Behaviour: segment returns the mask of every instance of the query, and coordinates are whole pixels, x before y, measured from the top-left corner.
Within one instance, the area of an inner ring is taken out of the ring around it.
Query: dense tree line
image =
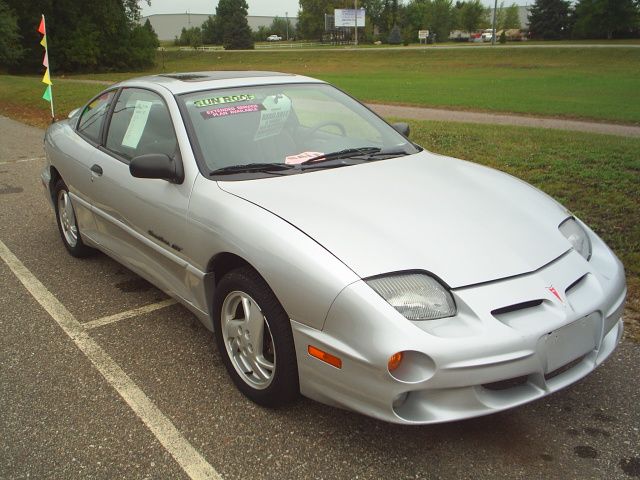
[[[140,8],[137,0],[104,0],[88,3],[84,0],[0,0],[0,61],[3,66],[15,71],[41,71],[43,51],[39,43],[41,37],[37,31],[42,13],[46,16],[50,64],[53,72],[92,70],[119,70],[143,68],[154,64],[158,39],[150,24],[139,24]]]
[[[484,7],[480,0],[404,0],[359,0],[358,5],[367,10],[367,24],[363,31],[363,40],[399,43],[399,37],[406,42],[417,40],[417,30],[431,30],[440,40],[448,39],[450,31],[457,30],[471,32],[491,26],[490,10]],[[620,38],[640,36],[640,0],[577,0],[574,7],[569,0],[536,0],[530,11],[530,31],[533,38],[550,39],[579,38]],[[332,15],[336,8],[353,8],[353,0],[300,0],[300,10],[298,16],[298,37],[316,40],[321,39],[325,33],[325,14]],[[502,3],[496,13],[496,29],[500,30],[521,28],[517,4],[506,6]]]
[[[628,38],[640,36],[640,2],[636,0],[578,0],[574,5],[568,0],[536,0],[530,11],[530,30],[532,38],[547,39],[590,38]]]
[[[399,39],[406,41],[417,41],[417,30],[429,30],[434,33],[441,39],[447,39],[451,30],[473,31],[490,26],[489,9],[485,8],[480,0],[453,1],[449,0],[411,0],[404,2],[397,0],[361,0],[357,3],[367,11],[367,23],[363,33],[364,40],[379,40],[400,43]],[[300,9],[298,23],[299,36],[309,39],[321,39],[325,31],[324,14],[333,15],[334,8],[352,8],[353,2],[342,0],[300,0]],[[506,7],[502,4],[498,11],[498,29],[520,28],[517,4]]]

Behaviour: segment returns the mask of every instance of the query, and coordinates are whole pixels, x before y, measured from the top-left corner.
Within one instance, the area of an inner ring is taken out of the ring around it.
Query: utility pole
[[[496,24],[497,4],[497,0],[494,0],[494,8],[492,24],[492,46],[496,45],[495,44],[496,36]]]
[[[288,12],[285,12],[286,24],[286,38],[288,42],[289,40],[289,27]]]
[[[355,26],[355,45],[357,48],[358,44],[358,11],[357,0],[354,0]]]

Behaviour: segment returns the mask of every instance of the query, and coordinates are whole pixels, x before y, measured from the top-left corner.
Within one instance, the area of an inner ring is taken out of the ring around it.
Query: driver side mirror
[[[68,117],[70,119],[76,116],[81,109],[79,108],[75,108],[69,112]]]
[[[394,129],[405,137],[408,138],[410,134],[410,128],[409,124],[404,122],[399,122],[401,123],[395,123],[391,125]]]
[[[133,158],[129,165],[129,169],[132,176],[138,178],[162,179],[174,183],[181,183],[184,179],[184,173],[180,159],[171,159],[168,155],[159,153],[152,153],[138,156]]]

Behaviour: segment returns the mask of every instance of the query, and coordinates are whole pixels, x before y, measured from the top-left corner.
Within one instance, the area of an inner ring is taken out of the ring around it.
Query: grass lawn
[[[38,78],[0,75],[0,114],[11,117],[29,124],[44,127],[51,122],[49,104],[41,98],[46,86]],[[65,118],[69,111],[81,106],[106,87],[104,85],[88,84],[73,82],[58,82],[54,78],[54,105],[57,118]]]
[[[477,48],[455,49],[414,49],[396,50],[380,49],[305,51],[264,50],[251,52],[216,52],[170,51],[164,53],[164,70],[168,72],[181,71],[247,69],[283,71],[309,75],[329,81],[363,101],[472,110],[510,112],[533,115],[591,119],[629,123],[640,123],[640,48],[507,48],[481,46]],[[121,80],[141,73],[105,73],[79,77],[111,80]],[[149,72],[162,72],[162,54],[158,53],[157,66]]]
[[[542,189],[566,206],[591,226],[619,256],[625,265],[629,285],[628,334],[640,341],[640,153],[640,139],[531,128],[437,122],[411,121],[412,139],[432,151],[470,160],[508,172]],[[0,113],[43,128],[49,123],[48,104],[40,99],[42,85],[38,78],[0,76]],[[72,82],[59,82],[54,89],[59,113],[68,111],[101,90],[104,86]]]

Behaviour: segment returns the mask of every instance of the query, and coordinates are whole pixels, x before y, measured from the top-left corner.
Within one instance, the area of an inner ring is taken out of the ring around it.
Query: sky
[[[147,6],[145,2],[141,2],[143,16],[151,14],[162,13],[182,13],[188,10],[191,13],[215,13],[215,9],[217,4],[217,0],[183,0],[179,3],[174,0],[151,0],[151,6]],[[287,11],[290,17],[296,17],[299,9],[299,5],[298,0],[247,0],[249,7],[249,14],[259,16],[284,16]],[[505,0],[505,6],[515,2],[520,5],[532,4],[534,0]],[[493,0],[483,0],[484,5],[493,6]]]

